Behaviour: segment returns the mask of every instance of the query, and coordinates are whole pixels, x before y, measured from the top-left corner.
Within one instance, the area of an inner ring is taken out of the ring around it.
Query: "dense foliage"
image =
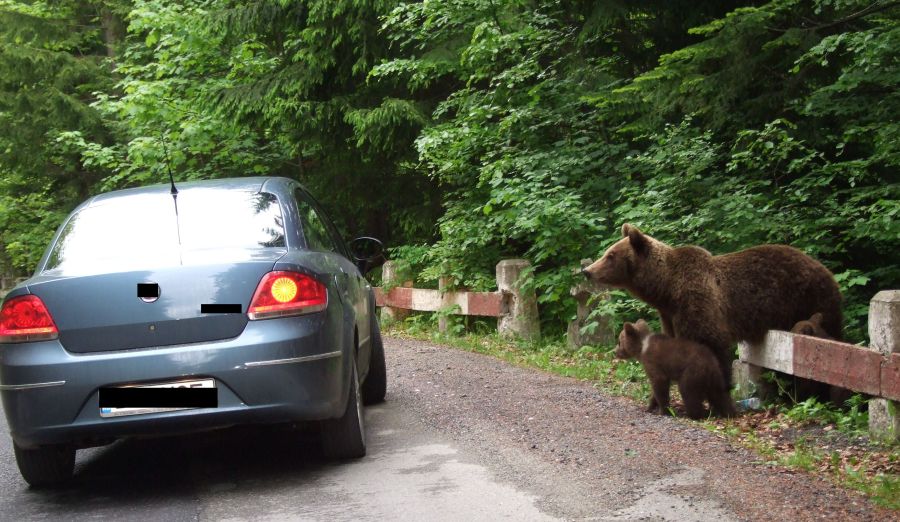
[[[113,85],[111,70],[105,63],[110,48],[105,39],[116,30],[103,24],[113,17],[113,7],[102,1],[88,2],[69,1],[25,3],[0,1],[0,232],[0,267],[20,271],[33,269],[52,233],[75,203],[90,195],[99,180],[109,173],[96,171],[82,164],[79,153],[58,140],[64,132],[79,132],[95,143],[107,144],[113,141],[107,122],[90,105],[92,92],[112,89]]]
[[[383,0],[225,1],[118,0],[12,2],[0,0],[0,230],[6,270],[30,270],[60,217],[91,192],[163,180],[170,165],[177,179],[263,174],[287,175],[301,180],[323,199],[347,234],[377,234],[418,270],[425,285],[446,274],[452,285],[490,289],[495,262],[509,256],[532,260],[545,331],[558,332],[572,313],[568,294],[573,268],[617,239],[621,223],[632,222],[669,244],[696,243],[718,254],[765,242],[794,244],[833,269],[845,293],[850,338],[862,341],[867,302],[878,289],[900,287],[900,144],[900,51],[900,2],[864,0],[773,0],[768,2],[512,0],[453,0],[410,2]]]

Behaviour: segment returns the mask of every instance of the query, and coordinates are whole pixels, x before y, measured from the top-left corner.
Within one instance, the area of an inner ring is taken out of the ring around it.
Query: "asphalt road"
[[[0,520],[231,520],[391,520],[429,521],[516,520],[751,520],[769,512],[800,520],[820,517],[809,506],[829,500],[824,506],[857,504],[829,486],[791,478],[786,483],[743,467],[730,448],[699,429],[643,413],[639,405],[599,394],[588,384],[510,366],[494,359],[409,340],[386,339],[389,375],[387,403],[366,409],[368,457],[351,462],[332,462],[322,457],[314,434],[284,428],[252,427],[149,440],[126,440],[104,447],[78,451],[74,481],[59,490],[31,490],[18,474],[4,417],[0,424]],[[778,491],[795,483],[812,490],[778,503],[765,498],[757,502],[739,488],[743,474],[753,479],[750,491]],[[684,450],[648,447],[668,436],[686,440],[692,445],[708,445],[712,464],[702,462]],[[860,520],[881,518],[863,505]],[[734,470],[717,464],[724,458],[736,461]],[[571,430],[573,423],[587,431]]]
[[[4,435],[0,448],[1,490],[0,515],[1,520],[95,519],[126,520],[468,520],[551,520],[534,506],[534,495],[510,484],[497,481],[489,467],[479,463],[480,457],[447,441],[441,434],[423,427],[396,402],[390,402],[367,409],[369,455],[363,459],[346,463],[331,462],[321,457],[314,434],[282,428],[247,428],[160,439],[121,441],[106,447],[79,451],[73,483],[58,491],[32,490],[19,478],[9,437]]]

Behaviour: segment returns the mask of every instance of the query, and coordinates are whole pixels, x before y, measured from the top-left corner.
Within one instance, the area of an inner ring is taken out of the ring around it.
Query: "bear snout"
[[[587,271],[587,267],[580,269],[580,272],[586,279],[590,279],[591,278],[591,274]]]

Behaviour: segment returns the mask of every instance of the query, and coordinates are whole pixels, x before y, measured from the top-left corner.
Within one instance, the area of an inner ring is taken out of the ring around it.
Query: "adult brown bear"
[[[710,347],[716,355],[726,382],[730,385],[734,343],[740,341],[761,342],[769,329],[786,330],[817,312],[822,312],[822,327],[833,339],[842,339],[841,294],[832,273],[819,262],[793,247],[782,245],[763,245],[728,254],[716,256],[697,246],[672,247],[645,234],[629,223],[622,226],[623,238],[608,249],[601,258],[582,271],[587,277],[600,283],[624,289],[657,309],[666,335],[695,341]]]

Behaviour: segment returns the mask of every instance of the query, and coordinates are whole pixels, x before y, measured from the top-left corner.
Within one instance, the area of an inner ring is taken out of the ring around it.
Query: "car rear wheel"
[[[23,478],[33,487],[51,486],[59,484],[70,478],[73,474],[76,450],[72,446],[61,445],[45,446],[33,449],[25,449],[14,443],[14,451],[18,467]]]
[[[340,418],[328,421],[323,425],[322,434],[323,448],[327,456],[339,459],[359,458],[365,456],[366,452],[363,406],[356,365],[352,363],[351,378],[351,387],[347,404],[344,414]]]
[[[376,319],[373,326],[371,355],[368,374],[362,388],[362,393],[364,404],[368,405],[380,403],[384,401],[386,392],[386,369],[384,348],[380,330]]]

